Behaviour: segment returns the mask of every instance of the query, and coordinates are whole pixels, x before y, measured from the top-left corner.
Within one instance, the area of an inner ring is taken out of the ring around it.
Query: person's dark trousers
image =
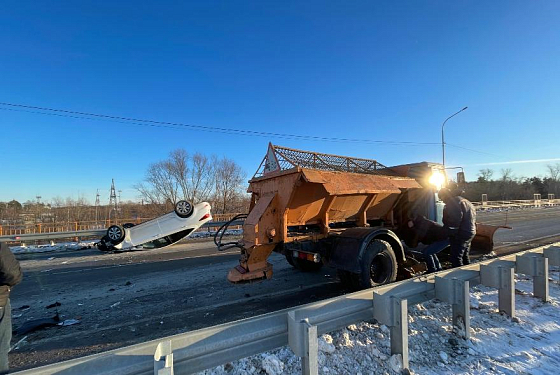
[[[438,258],[436,254],[440,252],[449,246],[449,239],[439,241],[435,242],[429,245],[425,248],[422,251],[427,267],[427,272],[434,272],[442,270],[442,268]]]
[[[9,370],[8,353],[10,349],[10,344],[12,336],[11,309],[9,297],[6,304],[4,307],[0,307],[0,370],[0,374],[6,374]]]
[[[451,255],[450,259],[453,267],[459,267],[463,265],[470,264],[469,255],[470,248],[472,240],[475,236],[464,236],[459,235],[450,237]]]

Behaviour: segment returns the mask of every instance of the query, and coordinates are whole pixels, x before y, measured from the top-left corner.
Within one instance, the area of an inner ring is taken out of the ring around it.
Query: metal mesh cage
[[[269,145],[269,150],[262,162],[254,177],[259,177],[275,170],[286,170],[297,167],[320,170],[383,175],[396,175],[392,170],[375,160],[349,157],[327,154],[299,150],[273,145]],[[272,156],[277,160],[269,160]],[[271,164],[274,168],[270,168]]]

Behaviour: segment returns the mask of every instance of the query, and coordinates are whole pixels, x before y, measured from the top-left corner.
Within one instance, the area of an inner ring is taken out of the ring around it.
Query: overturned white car
[[[131,224],[117,225],[113,225],[108,228],[106,233],[97,244],[98,249],[102,251],[140,249],[151,249],[164,247],[173,244],[186,237],[205,223],[213,219],[210,212],[211,207],[209,203],[203,202],[193,206],[190,202],[182,200],[176,203],[174,211],[146,222],[137,225]]]

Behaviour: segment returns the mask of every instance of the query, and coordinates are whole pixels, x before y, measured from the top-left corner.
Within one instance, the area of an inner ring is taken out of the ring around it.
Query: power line
[[[329,142],[357,143],[374,144],[383,144],[405,146],[441,145],[437,142],[390,141],[386,140],[358,139],[304,135],[268,132],[229,128],[216,127],[192,124],[141,119],[126,117],[60,109],[2,102],[0,102],[0,106],[6,106],[11,108],[0,108],[2,110],[30,113],[35,114],[87,120],[107,121],[124,124],[142,126],[183,130],[187,128],[199,131],[237,135],[267,137],[274,137],[286,139],[322,141]],[[499,157],[501,156],[495,154],[468,148],[454,144],[446,143],[449,146],[476,153]]]
[[[236,134],[250,136],[273,137],[308,140],[335,142],[366,143],[401,145],[438,145],[441,143],[435,142],[390,141],[384,140],[359,139],[328,137],[267,132],[231,128],[227,128],[172,122],[141,119],[126,117],[83,112],[69,110],[10,103],[0,102],[0,105],[13,108],[0,108],[0,109],[37,114],[71,118],[92,120],[101,119],[124,124],[138,125],[169,128],[176,129],[188,128],[201,131],[225,133],[226,134]],[[47,112],[37,112],[39,111],[49,111]]]

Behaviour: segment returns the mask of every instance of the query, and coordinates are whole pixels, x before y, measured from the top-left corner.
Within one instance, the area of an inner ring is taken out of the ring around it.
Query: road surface
[[[55,316],[55,308],[46,309],[47,305],[60,302],[58,310],[61,320],[76,319],[82,321],[78,325],[45,328],[25,334],[15,334],[12,343],[22,342],[10,353],[11,368],[23,369],[81,356],[281,309],[331,297],[346,292],[336,280],[334,271],[325,267],[319,272],[305,274],[292,268],[281,255],[273,254],[270,260],[274,267],[274,278],[265,282],[233,286],[225,278],[229,269],[237,264],[238,252],[234,250],[219,253],[210,241],[193,241],[153,251],[104,254],[93,249],[74,252],[65,252],[19,256],[25,276],[22,283],[12,292],[13,325],[16,329],[28,320]],[[495,235],[497,248],[518,244],[530,246],[535,238],[541,242],[549,240],[543,237],[560,234],[560,207],[501,212],[480,213],[477,221],[497,225],[508,224],[513,230],[501,230]]]

